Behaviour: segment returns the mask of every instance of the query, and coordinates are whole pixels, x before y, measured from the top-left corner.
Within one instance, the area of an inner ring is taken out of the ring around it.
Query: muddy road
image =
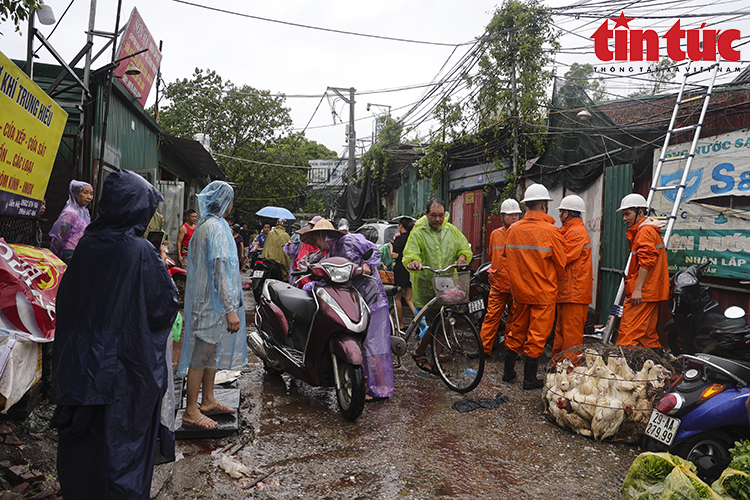
[[[619,489],[629,467],[641,450],[635,446],[611,442],[599,443],[559,428],[542,415],[541,390],[523,391],[519,380],[512,384],[501,382],[502,359],[496,354],[488,360],[484,377],[479,387],[466,396],[449,391],[438,377],[419,370],[408,356],[395,372],[396,395],[389,400],[369,402],[355,424],[341,418],[332,389],[313,388],[286,375],[280,377],[266,374],[259,360],[252,355],[239,380],[242,397],[241,414],[244,422],[241,434],[218,440],[178,441],[177,452],[183,457],[175,463],[157,466],[151,496],[160,499],[226,498],[321,499],[524,499],[557,498],[620,499]],[[235,451],[233,457],[258,473],[269,475],[254,487],[250,478],[232,479],[218,467],[220,449]],[[451,407],[457,401],[474,398],[494,398],[501,393],[509,400],[494,410],[480,409],[462,414]]]

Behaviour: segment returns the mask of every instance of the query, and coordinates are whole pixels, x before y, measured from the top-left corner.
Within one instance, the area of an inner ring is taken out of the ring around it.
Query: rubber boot
[[[523,390],[529,390],[541,388],[544,386],[544,382],[536,377],[539,358],[531,358],[527,356],[524,365],[524,373]]]
[[[503,382],[511,382],[516,379],[515,364],[518,358],[518,354],[509,349],[506,349],[505,356],[504,370],[502,378]]]

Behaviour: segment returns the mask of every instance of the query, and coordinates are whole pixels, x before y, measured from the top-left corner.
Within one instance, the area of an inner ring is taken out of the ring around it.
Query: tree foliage
[[[9,18],[14,25],[16,32],[20,31],[20,25],[29,18],[29,14],[38,6],[38,0],[0,0],[0,23],[5,23]]]
[[[488,146],[488,135],[494,136],[495,145],[486,148],[490,152],[485,161],[503,166],[503,159],[512,155],[513,145],[506,144],[509,130],[518,130],[519,166],[526,160],[538,156],[543,149],[544,141],[539,126],[545,125],[548,100],[547,89],[554,75],[550,69],[556,52],[559,48],[558,31],[554,29],[550,12],[537,0],[506,0],[495,12],[477,46],[478,70],[472,75],[465,75],[471,93],[469,97],[461,100],[444,99],[437,107],[434,115],[441,127],[438,133],[433,132],[431,141],[424,151],[425,155],[418,163],[422,176],[431,178],[433,189],[438,186],[446,165],[450,143],[459,139],[466,144],[473,143],[480,147]]]
[[[385,194],[387,190],[386,185],[386,181],[388,174],[392,172],[395,164],[395,157],[388,151],[397,147],[400,143],[403,128],[402,124],[387,116],[385,119],[385,124],[379,133],[377,142],[363,155],[361,160],[363,168],[363,172],[369,172],[377,186],[381,194]]]
[[[669,83],[673,81],[677,73],[674,63],[667,57],[663,57],[661,60],[650,63],[647,71],[643,78],[647,81],[635,91],[628,97],[640,97],[654,95],[664,90],[668,87]]]
[[[575,61],[564,75],[565,79],[582,87],[593,101],[603,101],[606,97],[606,83],[603,77],[595,77],[595,69],[593,65],[588,63],[580,64]]]
[[[231,182],[235,183],[235,207],[239,212],[251,214],[266,205],[282,206],[296,211],[304,203],[307,181],[308,159],[336,158],[336,153],[313,141],[306,139],[303,134],[291,132],[292,121],[283,95],[273,95],[268,91],[257,90],[248,85],[236,85],[212,71],[197,68],[191,78],[178,80],[168,85],[164,95],[170,102],[160,110],[158,120],[165,133],[184,138],[191,138],[198,133],[208,133],[216,161],[223,164]]]

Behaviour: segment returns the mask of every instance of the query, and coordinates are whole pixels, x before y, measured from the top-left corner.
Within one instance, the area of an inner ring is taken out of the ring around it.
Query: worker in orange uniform
[[[593,284],[592,251],[590,238],[583,222],[582,216],[585,212],[585,201],[575,194],[564,197],[558,209],[562,225],[560,231],[566,247],[566,264],[564,274],[558,283],[557,310],[557,320],[552,355],[583,343],[583,330],[588,314],[588,306],[592,302]]]
[[[507,199],[502,202],[500,211],[503,226],[494,230],[490,237],[490,251],[492,264],[489,270],[489,281],[491,286],[488,298],[487,312],[482,323],[481,336],[485,355],[490,357],[506,306],[509,308],[509,316],[506,325],[510,325],[512,321],[511,313],[512,309],[511,293],[507,260],[504,254],[504,246],[510,226],[519,220],[522,212],[517,201],[513,199]]]
[[[656,329],[658,317],[658,303],[669,298],[669,278],[666,248],[661,233],[662,223],[647,217],[648,209],[646,200],[640,194],[629,194],[624,197],[618,210],[622,212],[624,222],[628,225],[627,237],[630,243],[631,257],[625,280],[625,300],[617,344],[622,345],[639,345],[660,351],[662,347]]]
[[[523,390],[540,388],[545,384],[536,377],[538,362],[554,324],[559,279],[562,275],[566,264],[565,244],[553,218],[547,214],[551,199],[546,188],[539,184],[533,184],[526,189],[523,201],[528,209],[523,218],[509,228],[505,246],[505,254],[508,264],[513,302],[513,321],[505,339],[506,352],[503,381],[510,382],[516,378],[515,363],[522,351],[525,355]]]

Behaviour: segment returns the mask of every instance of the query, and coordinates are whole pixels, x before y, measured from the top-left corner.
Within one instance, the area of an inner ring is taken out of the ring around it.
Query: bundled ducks
[[[570,429],[579,434],[592,437],[600,441],[609,438],[631,442],[637,442],[650,417],[656,395],[665,387],[666,380],[671,376],[670,370],[650,359],[646,360],[638,371],[633,370],[624,355],[608,357],[606,363],[603,356],[593,349],[587,349],[573,361],[567,358],[553,364],[554,368],[547,375],[542,395],[547,410],[561,427]]]

